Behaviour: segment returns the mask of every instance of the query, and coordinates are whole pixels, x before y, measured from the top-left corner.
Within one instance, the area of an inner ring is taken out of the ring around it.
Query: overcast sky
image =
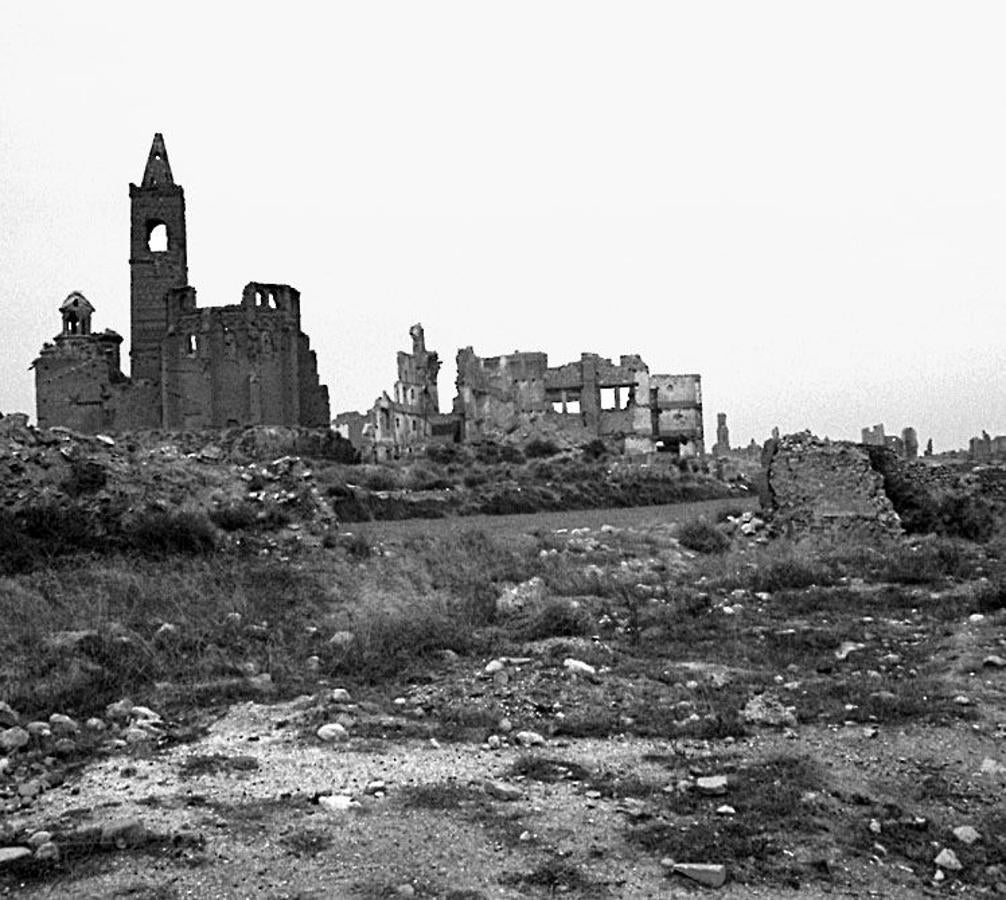
[[[140,181],[153,133],[163,132],[173,173],[186,192],[190,280],[202,305],[236,304],[247,281],[289,282],[302,292],[302,318],[336,411],[366,408],[395,379],[395,351],[409,348],[408,328],[419,320],[442,359],[441,406],[451,405],[456,349],[471,344],[480,355],[544,349],[555,366],[590,351],[609,357],[638,352],[656,373],[702,373],[707,434],[724,410],[734,444],[767,437],[772,426],[852,439],[862,426],[884,422],[890,434],[912,424],[939,449],[959,448],[982,429],[1006,433],[1006,5],[999,2],[556,2],[185,3],[4,3],[0,26],[0,411],[35,411],[31,360],[59,328],[58,305],[71,290],[81,290],[96,307],[95,327],[129,334],[128,183]]]

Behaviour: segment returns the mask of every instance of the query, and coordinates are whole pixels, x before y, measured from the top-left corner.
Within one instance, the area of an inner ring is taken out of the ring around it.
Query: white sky
[[[190,279],[203,306],[236,303],[247,280],[289,282],[302,291],[302,318],[336,411],[366,408],[395,378],[395,351],[409,348],[408,327],[419,320],[444,362],[440,385],[444,409],[454,395],[454,353],[470,343],[480,355],[544,349],[553,365],[577,359],[581,351],[641,354],[655,372],[703,374],[707,434],[714,440],[716,411],[726,411],[734,444],[765,438],[772,426],[857,439],[860,427],[882,421],[890,434],[911,423],[939,449],[959,448],[982,429],[1006,433],[1006,380],[1001,376],[1006,336],[1006,6],[1000,2],[547,2],[185,3],[4,3],[0,24],[0,411],[35,411],[31,359],[59,329],[58,305],[72,289],[82,290],[97,308],[95,325],[129,335],[128,182],[139,182],[154,131],[163,131],[175,179],[186,189]]]

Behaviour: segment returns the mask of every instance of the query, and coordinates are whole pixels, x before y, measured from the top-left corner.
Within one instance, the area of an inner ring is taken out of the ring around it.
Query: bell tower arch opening
[[[130,259],[131,285],[130,303],[131,349],[131,374],[133,378],[159,383],[161,370],[161,346],[168,327],[166,298],[169,291],[188,285],[184,190],[174,182],[162,134],[154,135],[141,183],[129,185],[131,209]]]

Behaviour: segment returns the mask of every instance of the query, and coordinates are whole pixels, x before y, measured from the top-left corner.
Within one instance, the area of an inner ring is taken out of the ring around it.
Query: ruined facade
[[[408,330],[412,343],[412,353],[401,351],[397,354],[397,377],[390,396],[385,390],[367,413],[349,412],[338,415],[333,422],[334,429],[364,452],[364,459],[378,461],[410,456],[415,448],[434,442],[455,442],[458,437],[457,423],[452,416],[439,414],[438,378],[441,365],[438,354],[426,348],[424,329],[418,322]]]
[[[431,443],[495,441],[522,442],[538,437],[556,439],[566,443],[583,443],[599,437],[621,440],[627,452],[649,452],[663,448],[685,456],[703,453],[701,382],[699,375],[652,375],[639,356],[622,356],[617,364],[593,354],[583,354],[578,362],[549,368],[547,353],[532,352],[487,358],[477,357],[470,346],[457,353],[457,390],[451,414],[439,414],[437,384],[440,363],[436,353],[427,350],[421,325],[409,329],[413,344],[412,353],[398,353],[398,377],[391,396],[385,391],[367,413],[342,412],[333,422],[334,428],[360,448],[365,459],[383,460],[411,454],[417,447]]]
[[[481,358],[469,347],[457,352],[457,391],[453,412],[460,418],[465,441],[497,439],[516,433],[520,438],[553,434],[576,441],[604,438],[624,439],[626,452],[668,450],[685,456],[703,454],[701,379],[698,374],[674,375],[651,374],[639,355],[621,356],[617,364],[592,353],[583,353],[579,361],[551,368],[546,353],[536,352]]]
[[[288,285],[250,282],[244,289],[240,303],[224,307],[198,308],[195,289],[188,284],[184,191],[173,179],[162,136],[154,138],[140,186],[131,183],[130,274],[131,377],[121,373],[119,348],[122,338],[114,332],[92,333],[90,322],[94,307],[79,293],[71,294],[61,307],[63,330],[35,359],[38,426],[63,425],[83,432],[120,431],[154,428],[177,430],[252,425],[327,426],[330,418],[327,388],[319,384],[316,358],[300,325],[300,293]]]

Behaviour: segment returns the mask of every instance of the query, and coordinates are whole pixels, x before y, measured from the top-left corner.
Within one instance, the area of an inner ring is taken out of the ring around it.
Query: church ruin
[[[72,292],[61,306],[62,330],[34,361],[38,426],[64,426],[87,433],[149,429],[188,430],[264,424],[271,425],[328,427],[330,417],[327,387],[319,383],[316,356],[300,326],[300,293],[290,285],[252,282],[244,287],[240,304],[200,309],[188,280],[184,190],[173,179],[162,135],[155,134],[140,186],[131,183],[130,274],[131,375],[127,377],[120,369],[121,335],[109,330],[96,334],[90,326],[94,307],[80,292]]]

